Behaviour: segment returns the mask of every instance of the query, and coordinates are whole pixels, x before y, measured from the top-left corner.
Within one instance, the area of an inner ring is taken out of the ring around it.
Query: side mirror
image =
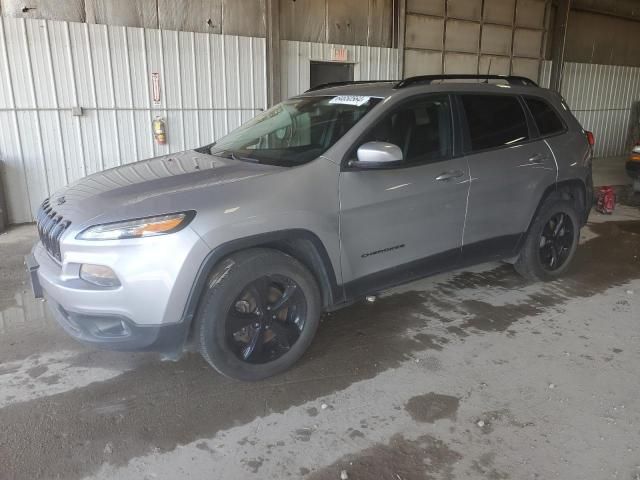
[[[375,141],[368,142],[360,146],[357,151],[357,161],[350,161],[348,166],[366,169],[382,169],[392,167],[402,163],[403,159],[403,154],[401,149],[395,144],[384,142]]]

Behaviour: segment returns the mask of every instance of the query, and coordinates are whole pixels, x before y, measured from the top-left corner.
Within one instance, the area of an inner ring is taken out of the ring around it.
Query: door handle
[[[539,165],[544,163],[544,161],[548,159],[548,156],[544,154],[539,153],[534,155],[528,159],[528,163],[535,165]]]
[[[452,171],[444,172],[435,178],[436,181],[446,181],[461,177],[465,174],[460,170],[456,170]]]

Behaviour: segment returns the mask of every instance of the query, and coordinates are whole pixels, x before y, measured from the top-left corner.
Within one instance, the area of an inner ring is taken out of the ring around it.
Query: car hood
[[[286,168],[223,158],[192,150],[179,153],[162,156],[121,166],[90,175],[57,192],[49,198],[50,203],[58,214],[76,224],[83,223],[98,217],[108,222],[110,216],[119,219],[166,213],[169,204],[171,211],[188,210],[189,206],[180,201],[173,205],[170,199],[183,198],[187,192],[241,181],[285,170]]]

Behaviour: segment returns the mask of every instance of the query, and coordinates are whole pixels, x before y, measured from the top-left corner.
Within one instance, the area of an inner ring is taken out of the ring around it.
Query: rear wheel
[[[281,252],[265,249],[252,249],[231,256],[222,261],[212,273],[202,299],[196,322],[196,339],[200,351],[205,360],[221,373],[232,378],[251,381],[266,378],[286,370],[298,360],[309,346],[317,329],[321,312],[320,294],[313,275],[297,260]]]
[[[579,218],[574,204],[569,201],[550,198],[544,203],[532,225],[514,267],[525,278],[533,280],[553,280],[565,272],[574,256],[578,245],[580,225]]]

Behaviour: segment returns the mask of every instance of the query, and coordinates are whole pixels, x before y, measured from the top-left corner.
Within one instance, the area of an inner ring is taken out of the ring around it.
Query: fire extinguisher
[[[152,123],[152,127],[154,138],[157,144],[162,145],[166,144],[166,125],[165,121],[161,116],[156,116]]]
[[[598,190],[597,197],[596,209],[599,213],[606,214],[612,214],[614,210],[616,201],[616,196],[613,187],[609,186],[603,186]]]

